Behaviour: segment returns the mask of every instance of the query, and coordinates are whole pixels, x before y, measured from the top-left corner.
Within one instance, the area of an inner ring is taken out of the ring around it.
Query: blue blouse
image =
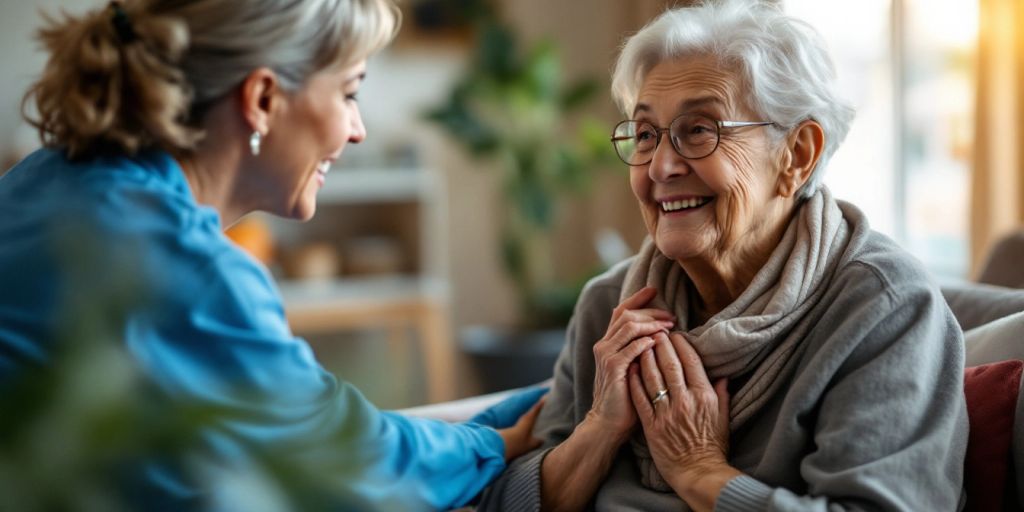
[[[317,363],[307,343],[290,332],[279,294],[265,268],[225,238],[216,210],[197,204],[178,163],[166,153],[152,152],[133,158],[100,158],[84,162],[69,162],[60,151],[44,149],[33,153],[0,179],[0,385],[28,365],[47,363],[52,346],[75,308],[88,305],[91,297],[109,296],[111,288],[128,291],[133,304],[124,323],[123,338],[128,352],[155,387],[169,396],[210,405],[228,413],[203,435],[213,453],[228,458],[244,457],[246,446],[277,446],[308,454],[309,460],[334,461],[346,494],[362,507],[449,508],[466,504],[504,468],[504,443],[495,430],[475,424],[454,425],[436,421],[413,419],[375,409],[352,385],[337,380]],[[206,493],[156,466],[147,471],[148,484],[186,501]]]

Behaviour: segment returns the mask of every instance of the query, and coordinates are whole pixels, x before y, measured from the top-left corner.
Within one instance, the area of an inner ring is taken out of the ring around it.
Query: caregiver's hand
[[[469,421],[492,427],[497,429],[512,427],[520,418],[525,413],[533,406],[551,389],[546,386],[530,388],[516,392],[507,398],[472,417]]]
[[[657,468],[677,494],[695,510],[712,510],[718,495],[728,481],[741,473],[727,464],[729,425],[729,401],[726,378],[711,384],[698,354],[682,335],[658,333],[655,337],[655,349],[642,355],[639,364],[630,365],[629,374],[630,395],[639,417],[650,452]]]
[[[589,422],[597,425],[610,438],[622,443],[627,439],[636,423],[636,412],[630,401],[627,374],[629,366],[639,355],[654,345],[653,334],[673,328],[673,314],[663,310],[651,308],[643,309],[656,295],[656,288],[646,287],[626,299],[614,309],[606,335],[593,346],[596,368],[593,405],[587,416]]]
[[[531,388],[518,392],[472,417],[469,421],[496,428],[505,442],[505,459],[509,461],[539,446],[542,441],[532,436],[533,427],[540,410],[543,405],[543,398],[550,389],[546,386]]]
[[[505,445],[505,460],[508,462],[540,446],[542,441],[532,435],[533,428],[540,411],[544,403],[544,399],[541,398],[523,415],[517,420],[515,424],[508,428],[498,429],[499,435],[503,438]]]

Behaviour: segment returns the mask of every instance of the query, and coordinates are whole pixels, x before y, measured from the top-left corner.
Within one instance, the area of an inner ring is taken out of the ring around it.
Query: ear
[[[275,72],[268,68],[262,67],[251,72],[244,80],[240,88],[239,98],[241,114],[251,130],[257,131],[264,135],[268,135],[273,115],[282,105],[281,86]]]
[[[794,197],[799,189],[809,180],[819,160],[823,150],[825,141],[825,134],[820,124],[813,120],[806,120],[796,127],[787,139],[786,146],[783,153],[781,170],[778,181],[778,194],[784,197]]]

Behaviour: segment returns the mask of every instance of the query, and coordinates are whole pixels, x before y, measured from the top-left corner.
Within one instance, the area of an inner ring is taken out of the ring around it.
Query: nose
[[[349,142],[355,144],[362,142],[366,136],[366,130],[362,120],[358,106],[356,106],[353,112],[353,116],[351,120]]]
[[[671,142],[670,135],[667,131],[659,134],[659,142],[655,150],[652,160],[648,165],[648,174],[652,181],[659,182],[666,182],[676,177],[688,175],[691,171],[689,164],[675,149]]]

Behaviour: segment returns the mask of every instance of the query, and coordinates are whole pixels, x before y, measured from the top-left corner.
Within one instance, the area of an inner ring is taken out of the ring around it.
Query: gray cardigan
[[[731,480],[717,499],[716,511],[763,510],[957,510],[963,507],[962,479],[968,429],[963,386],[963,335],[940,293],[917,262],[882,235],[866,230],[855,254],[837,272],[811,318],[819,319],[803,342],[809,344],[786,388],[730,438],[729,463],[747,475]],[[513,462],[483,497],[479,511],[540,510],[540,466],[545,455],[568,436],[592,406],[595,365],[591,346],[604,335],[629,263],[624,262],[587,284],[568,329],[568,340],[554,368],[554,386],[535,428],[545,445]],[[688,509],[675,494],[655,492],[641,485],[635,459],[626,443],[589,507],[596,510],[678,511]]]

